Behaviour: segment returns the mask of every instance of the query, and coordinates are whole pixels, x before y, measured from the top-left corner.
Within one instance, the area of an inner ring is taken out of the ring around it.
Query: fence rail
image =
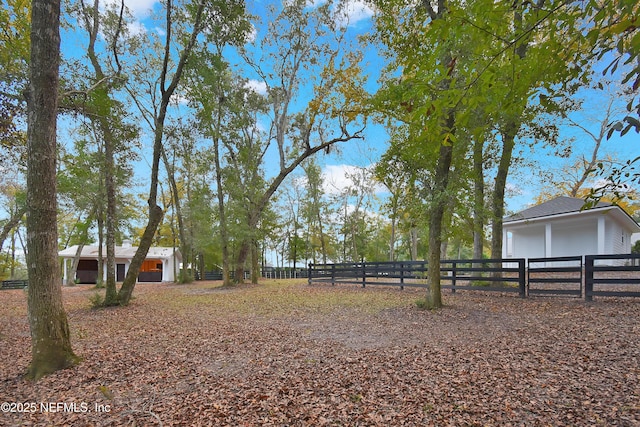
[[[5,280],[0,283],[0,289],[22,289],[28,287],[28,280]]]
[[[629,291],[628,287],[640,289],[640,265],[635,261],[640,259],[640,254],[627,254],[623,255],[585,255],[585,299],[591,302],[594,296],[635,297],[640,297],[640,290]],[[627,260],[626,265],[609,265],[621,260]],[[627,285],[623,290],[619,285]]]
[[[509,292],[517,292],[522,297],[526,296],[525,265],[525,259],[512,259],[507,260],[501,259],[444,260],[440,262],[441,281],[450,281],[450,285],[440,285],[445,289],[451,289],[454,294],[456,290],[475,290]]]
[[[329,264],[309,264],[309,283],[358,284],[364,287],[369,285],[399,286],[402,290],[405,286],[427,288],[428,286],[426,279],[428,265],[426,261],[402,261],[398,262],[372,262]],[[440,277],[442,281],[449,282],[440,287],[453,290],[475,290],[509,292],[516,292],[525,297],[525,259],[477,259],[475,260],[441,260],[440,265]]]
[[[512,292],[524,297],[531,295],[547,295],[583,297],[590,302],[594,296],[640,297],[640,254],[624,254],[620,255],[604,255],[521,259],[517,258],[497,259],[447,260],[440,261],[441,288],[450,290],[454,293],[458,290]],[[398,286],[402,289],[406,286],[426,288],[430,285],[426,281],[428,266],[426,261],[399,261],[395,262],[371,262],[324,264],[308,264],[308,284],[317,283],[345,284]]]
[[[575,256],[571,257],[533,258],[528,258],[527,277],[527,291],[529,295],[533,294],[546,295],[563,295],[581,297],[583,292],[582,288],[583,280],[582,256]]]

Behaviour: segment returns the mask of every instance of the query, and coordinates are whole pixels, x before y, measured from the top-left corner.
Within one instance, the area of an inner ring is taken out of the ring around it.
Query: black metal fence
[[[520,259],[522,258],[457,260],[440,260],[440,271],[441,287],[455,292],[459,290],[511,292],[523,297],[537,295],[583,297],[590,302],[594,296],[640,297],[640,254],[624,254],[620,255],[607,255]],[[317,283],[344,284],[396,286],[402,289],[406,286],[425,288],[429,286],[426,279],[428,268],[427,261],[399,261],[395,262],[370,262],[327,264],[308,264],[308,284]]]

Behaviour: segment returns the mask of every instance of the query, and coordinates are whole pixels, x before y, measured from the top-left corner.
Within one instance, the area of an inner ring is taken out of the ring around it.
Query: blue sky
[[[321,155],[317,160],[323,168],[327,190],[333,192],[348,184],[346,176],[355,167],[366,167],[376,162],[385,151],[388,143],[388,136],[382,127],[370,123],[365,132],[365,138],[361,141],[353,141],[340,146],[339,154]],[[564,161],[538,145],[532,149],[523,145],[519,151],[526,158],[535,160],[536,165],[534,169],[514,170],[508,185],[510,190],[507,196],[507,209],[513,211],[522,209],[532,202],[533,198],[538,195],[543,184],[539,180],[539,171],[550,171],[561,168]],[[363,34],[370,30],[372,11],[360,0],[351,0],[346,8],[349,12],[349,37],[355,41],[358,35]],[[616,136],[603,144],[603,149],[621,160],[625,160],[640,155],[640,137],[635,133],[631,132],[621,139]],[[148,18],[148,12],[159,4],[154,0],[125,0],[125,4],[130,8],[137,20],[133,27],[141,32],[158,30]],[[365,71],[368,75],[367,91],[374,92],[377,86],[377,79],[383,63],[373,48],[369,47],[365,52]],[[574,134],[573,156],[588,152],[594,144],[583,135]],[[72,32],[68,32],[63,35],[63,47],[68,53],[78,48],[81,39],[75,38]],[[247,6],[249,12],[264,17],[268,1],[248,1]],[[138,172],[140,176],[148,176],[148,161],[143,160],[139,163]],[[252,79],[251,84],[257,92],[264,91],[264,84],[257,79]],[[150,142],[146,141],[143,157],[150,158],[151,153]],[[593,109],[597,114],[599,100],[597,96],[592,95]],[[562,128],[567,137],[576,130],[569,128]],[[256,27],[256,37],[261,37],[264,28]],[[308,1],[310,7],[317,6],[321,1]],[[586,121],[586,115],[577,115],[576,120]]]

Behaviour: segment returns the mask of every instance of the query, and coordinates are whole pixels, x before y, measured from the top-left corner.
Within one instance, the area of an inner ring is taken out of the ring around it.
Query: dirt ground
[[[521,300],[517,295],[443,291],[446,307],[436,312],[418,310],[415,303],[423,290],[374,287],[308,285],[302,281],[270,281],[224,289],[216,281],[186,285],[164,284],[138,284],[132,305],[93,311],[89,298],[97,291],[85,286],[63,288],[74,350],[84,360],[77,367],[59,372],[34,383],[22,378],[30,359],[30,343],[25,290],[0,290],[0,425],[79,426],[262,426],[640,426],[640,300],[596,298],[594,302],[558,297],[533,297]]]

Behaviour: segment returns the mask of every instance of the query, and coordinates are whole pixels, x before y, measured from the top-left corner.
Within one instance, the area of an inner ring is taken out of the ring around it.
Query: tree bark
[[[506,184],[510,163],[511,165],[512,154],[515,144],[515,138],[518,129],[515,123],[511,122],[506,126],[502,134],[503,144],[503,148],[495,180],[495,186],[492,199],[492,231],[491,258],[498,259],[502,257],[504,202]]]
[[[27,210],[26,204],[22,206],[19,206],[9,219],[5,224],[0,232],[0,251],[4,243],[11,230],[19,224]]]
[[[508,113],[502,131],[503,148],[495,180],[495,187],[492,202],[492,230],[491,257],[495,259],[502,258],[503,227],[504,207],[504,201],[506,182],[511,163],[513,150],[515,146],[515,139],[522,122],[522,106],[519,104],[526,101],[516,99],[512,105],[507,104]],[[525,41],[518,44],[515,48],[515,53],[521,60],[525,58],[528,46]],[[516,11],[514,15],[514,24],[516,28],[522,28],[523,24],[523,18],[521,12]],[[520,114],[514,114],[514,111],[520,111]]]
[[[163,147],[162,152],[162,158],[168,175],[172,197],[178,222],[178,229],[180,240],[180,244],[183,261],[183,268],[181,272],[179,281],[182,283],[191,283],[193,280],[193,264],[191,238],[187,234],[186,228],[184,224],[184,218],[182,212],[180,198],[177,184],[175,178],[175,169],[169,162],[167,154]]]
[[[68,273],[66,286],[75,286],[75,278],[80,259],[82,251],[85,245],[82,243],[79,244],[74,257],[70,271]]]
[[[27,374],[28,378],[38,379],[57,370],[72,366],[78,362],[78,358],[72,351],[67,317],[63,306],[60,270],[58,259],[56,166],[57,153],[56,138],[58,95],[58,81],[60,54],[60,0],[33,0],[32,5],[30,78],[28,98],[27,165],[27,266],[30,283],[28,289],[28,311],[32,348],[32,359]]]
[[[250,250],[250,245],[248,240],[246,240],[241,243],[238,253],[236,261],[235,272],[233,280],[234,284],[240,284],[244,282],[245,263]]]
[[[149,221],[147,226],[144,231],[140,244],[130,264],[129,269],[118,294],[119,304],[124,305],[128,304],[132,295],[137,279],[139,271],[153,242],[154,235],[157,228],[161,221],[164,214],[163,210],[158,205],[150,206],[149,213]]]
[[[484,179],[483,156],[483,145],[482,141],[476,140],[473,146],[474,180],[474,197],[473,220],[473,259],[482,259],[484,243],[484,226],[485,222],[484,207]]]
[[[227,229],[227,223],[225,207],[222,177],[222,172],[220,158],[220,141],[218,137],[214,137],[214,160],[215,164],[216,188],[218,203],[220,234],[222,258],[222,270],[223,286],[227,286],[231,285],[229,261],[229,241]],[[216,130],[220,128],[221,118],[221,114],[218,110],[218,122]]]
[[[440,277],[440,265],[443,224],[446,206],[448,200],[446,195],[453,155],[453,146],[451,142],[445,141],[441,143],[434,181],[433,197],[431,203],[429,219],[429,250],[428,263],[427,282],[429,286],[426,297],[427,307],[434,309],[442,307],[442,301]],[[455,118],[454,113],[450,112],[447,119],[446,130],[450,132],[453,128]]]
[[[259,260],[259,247],[258,243],[256,239],[252,239],[251,244],[251,284],[257,284],[259,280],[260,275]]]
[[[202,29],[203,12],[205,7],[205,1],[198,3],[194,16],[193,29],[187,45],[181,53],[178,61],[175,65],[175,72],[167,86],[171,52],[171,31],[173,23],[172,7],[172,1],[166,1],[166,26],[167,30],[163,63],[159,84],[161,93],[161,102],[154,119],[154,135],[153,156],[151,168],[151,176],[148,203],[149,208],[148,219],[140,244],[131,262],[129,269],[118,294],[119,303],[126,306],[129,302],[136,284],[139,271],[153,242],[154,236],[164,214],[163,210],[157,203],[159,165],[163,147],[164,125],[170,100],[182,76],[185,65],[197,41],[197,37]]]

